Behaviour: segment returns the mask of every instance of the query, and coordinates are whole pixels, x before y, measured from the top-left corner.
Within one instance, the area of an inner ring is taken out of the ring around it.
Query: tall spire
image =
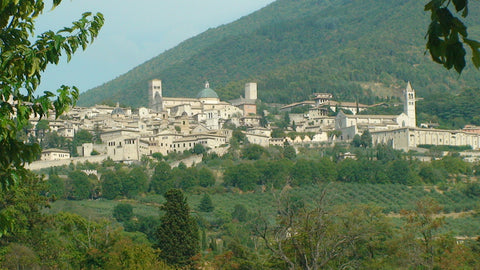
[[[416,127],[416,115],[415,102],[416,104],[415,92],[412,87],[410,82],[408,82],[406,87],[404,91],[404,112],[408,117],[408,123],[404,123],[409,127]]]
[[[406,90],[406,92],[413,92],[413,89],[409,80],[407,83]]]

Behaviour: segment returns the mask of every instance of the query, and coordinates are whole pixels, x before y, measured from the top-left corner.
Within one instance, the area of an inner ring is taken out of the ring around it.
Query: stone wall
[[[45,168],[53,167],[58,166],[68,165],[73,162],[75,164],[79,163],[79,162],[83,163],[86,161],[88,161],[92,163],[97,163],[101,162],[106,159],[107,159],[107,155],[96,155],[98,156],[82,157],[77,157],[63,160],[41,161],[36,161],[30,164],[26,164],[26,168],[32,170],[39,170]]]

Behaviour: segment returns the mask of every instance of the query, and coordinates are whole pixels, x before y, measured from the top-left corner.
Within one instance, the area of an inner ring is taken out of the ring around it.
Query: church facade
[[[404,101],[404,112],[399,115],[358,115],[360,114],[353,115],[345,114],[342,110],[337,114],[335,122],[335,129],[341,131],[342,134],[340,139],[345,140],[351,140],[357,134],[362,134],[365,130],[369,130],[370,132],[377,131],[385,131],[407,127],[416,127],[415,93],[409,81],[403,93]]]
[[[480,147],[480,134],[461,130],[445,130],[430,128],[417,128],[416,123],[415,96],[415,92],[409,82],[404,92],[404,112],[396,118],[391,118],[395,123],[392,128],[378,129],[370,129],[373,145],[382,144],[386,144],[391,146],[395,149],[407,151],[420,145],[428,145],[463,146],[468,146],[477,151]]]

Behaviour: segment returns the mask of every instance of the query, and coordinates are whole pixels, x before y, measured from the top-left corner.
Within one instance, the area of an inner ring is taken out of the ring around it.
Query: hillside
[[[279,0],[266,7],[230,24],[211,29],[182,43],[109,82],[83,93],[80,98],[78,105],[92,105],[96,103],[117,101],[134,107],[148,105],[147,82],[155,77],[163,80],[164,96],[195,96],[205,80],[209,80],[212,88],[216,89],[222,99],[236,98],[243,93],[243,84],[248,81],[257,81],[260,99],[267,102],[287,103],[304,99],[314,92],[331,92],[336,98],[371,103],[376,95],[386,96],[397,95],[407,81],[411,81],[419,96],[424,97],[444,91],[457,92],[462,89],[478,85],[480,77],[470,66],[460,76],[433,63],[425,53],[424,37],[429,16],[423,12],[423,1],[407,0],[390,1],[384,0],[353,1],[349,0]],[[471,36],[476,37],[480,32],[480,16],[470,16],[469,29]],[[472,5],[471,15],[480,12],[478,5]]]

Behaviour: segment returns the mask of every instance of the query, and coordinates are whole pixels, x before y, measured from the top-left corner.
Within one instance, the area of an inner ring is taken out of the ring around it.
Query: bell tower
[[[163,110],[162,93],[162,81],[157,79],[156,79],[149,81],[149,105],[150,109],[156,112],[160,112]]]
[[[416,119],[415,98],[415,92],[413,88],[412,87],[410,82],[408,82],[406,87],[404,91],[403,90],[404,100],[404,112],[408,117],[408,123],[406,123],[406,126],[411,127],[416,127]]]

